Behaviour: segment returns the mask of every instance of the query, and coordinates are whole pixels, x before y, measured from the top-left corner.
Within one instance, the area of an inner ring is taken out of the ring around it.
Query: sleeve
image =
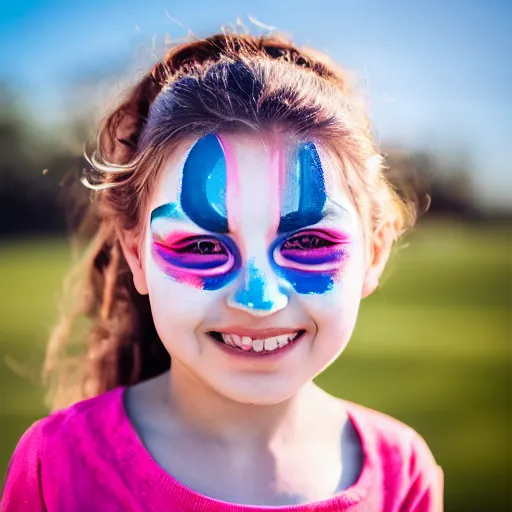
[[[411,484],[399,512],[443,512],[443,499],[444,477],[442,469],[437,464],[431,452],[423,438],[415,433],[412,445],[410,467]]]
[[[47,512],[42,495],[41,476],[41,456],[43,436],[41,421],[37,421],[23,435],[19,441],[12,456],[8,467],[5,485],[0,501],[0,511],[5,512]]]

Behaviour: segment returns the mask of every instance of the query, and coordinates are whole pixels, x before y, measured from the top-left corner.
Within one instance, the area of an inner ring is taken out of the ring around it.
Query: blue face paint
[[[332,289],[335,281],[333,274],[328,272],[316,273],[304,271],[292,270],[286,270],[281,273],[290,283],[298,294],[322,294]]]
[[[346,259],[347,253],[340,247],[333,250],[333,255],[330,257],[332,265],[332,270],[316,270],[314,265],[330,263],[325,256],[320,256],[319,261],[315,261],[314,250],[309,252],[314,255],[311,255],[307,258],[300,259],[296,257],[292,258],[286,255],[286,251],[283,248],[283,244],[288,240],[288,236],[282,236],[274,241],[269,250],[269,253],[275,273],[290,283],[298,294],[321,294],[329,291],[333,288],[336,278]],[[298,263],[302,265],[306,264],[310,266],[310,270],[293,267]],[[280,253],[280,264],[276,264],[276,252]]]
[[[235,302],[244,306],[249,309],[258,310],[269,312],[284,307],[288,299],[279,289],[277,285],[270,287],[265,277],[255,264],[254,260],[250,260],[247,264],[244,277],[244,282],[242,286],[235,294],[234,298]]]
[[[284,179],[284,188],[282,192],[281,217],[278,229],[280,236],[272,245],[269,252],[269,256],[273,262],[276,273],[288,281],[299,294],[322,294],[332,289],[338,269],[331,271],[315,271],[315,263],[326,263],[326,256],[314,256],[315,251],[310,251],[309,262],[311,266],[311,271],[293,268],[293,263],[301,260],[299,251],[290,261],[290,267],[276,264],[273,255],[287,239],[290,234],[318,223],[324,218],[323,211],[327,202],[324,174],[319,155],[314,143],[306,143],[299,146],[287,166]],[[329,255],[330,259],[335,259],[334,255]]]
[[[169,203],[160,206],[154,209],[151,214],[151,222],[157,219],[162,218],[167,218],[171,219],[182,220],[187,219],[180,205],[176,203]]]
[[[217,290],[232,281],[240,267],[240,254],[234,242],[226,235],[228,228],[226,205],[226,163],[223,150],[216,135],[207,135],[196,142],[188,154],[182,172],[179,195],[179,203],[170,203],[155,208],[151,215],[151,223],[157,219],[164,218],[176,220],[184,220],[188,219],[205,230],[216,234],[202,236],[192,233],[188,237],[186,232],[177,239],[174,235],[167,239],[153,232],[153,254],[162,271],[178,281],[187,283],[206,290]],[[224,249],[219,253],[202,252],[202,246],[207,247],[215,242]]]
[[[286,172],[283,195],[283,207],[281,211],[281,218],[278,229],[278,233],[292,232],[317,223],[323,218],[322,211],[326,203],[327,197],[325,187],[324,174],[318,153],[313,143],[307,143],[299,146],[298,150],[291,162],[289,162]],[[290,212],[288,208],[293,208]]]
[[[210,134],[198,140],[191,150],[186,160],[182,175],[180,201],[182,209],[189,219],[205,230],[217,233],[225,233],[229,232],[226,207],[226,188],[227,184],[226,163],[223,150],[216,135]]]
[[[213,235],[198,236],[191,233],[195,239],[204,240],[207,247],[214,239],[225,249],[202,253],[199,246],[188,242],[188,236],[177,233],[175,237],[155,239],[153,253],[159,260],[161,269],[174,279],[208,290],[217,290],[233,281],[241,270],[242,260],[239,249],[229,235],[226,202],[227,177],[226,160],[221,144],[215,135],[209,135],[197,141],[190,151],[183,168],[179,193],[179,202],[160,206],[151,213],[151,221],[161,218],[181,220],[189,219]],[[323,171],[318,153],[313,142],[298,147],[287,167],[281,203],[281,217],[278,229],[278,237],[272,244],[269,254],[273,272],[290,283],[298,294],[320,294],[332,289],[344,255],[344,247],[335,238],[325,236],[336,248],[326,248],[326,242],[320,249],[315,246],[307,247],[308,239],[299,237],[290,242],[291,238],[300,230],[318,223],[324,216],[324,210],[327,200]],[[252,310],[272,311],[284,306],[288,299],[278,285],[268,281],[253,259],[245,263],[243,283],[235,293],[234,300]],[[333,271],[315,270],[315,265],[332,264]],[[279,265],[274,258],[274,251],[280,251]],[[316,237],[313,228],[311,236]]]
[[[161,236],[154,232],[151,249],[154,260],[164,273],[175,280],[205,290],[217,290],[232,281],[240,268],[241,260],[238,249],[232,240],[224,235],[208,236],[197,235],[185,232],[174,232],[169,237]]]

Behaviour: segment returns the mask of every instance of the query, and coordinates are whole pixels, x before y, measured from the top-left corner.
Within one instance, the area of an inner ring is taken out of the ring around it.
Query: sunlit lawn
[[[510,340],[512,226],[469,226],[437,223],[423,225],[408,237],[409,247],[397,251],[390,264],[381,290],[363,303],[356,332],[344,355],[317,379],[319,383],[335,394],[391,414],[411,425],[424,436],[445,473],[446,511],[506,510],[511,469],[509,390],[511,363]],[[55,318],[61,279],[69,261],[66,245],[62,241],[35,240],[0,244],[0,383],[3,391],[0,404],[1,439],[0,448],[0,473],[4,471],[19,436],[33,421],[47,412],[43,404],[44,390],[36,383],[48,327]]]

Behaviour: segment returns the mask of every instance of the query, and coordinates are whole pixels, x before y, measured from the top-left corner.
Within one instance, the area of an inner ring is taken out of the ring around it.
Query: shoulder
[[[374,448],[391,463],[399,459],[402,464],[408,460],[411,464],[411,470],[422,464],[433,466],[437,465],[431,452],[426,442],[414,429],[397,419],[384,413],[354,403],[346,402],[348,411],[362,440],[371,443]]]
[[[87,399],[55,412],[35,422],[27,429],[18,442],[10,461],[7,477],[10,478],[11,471],[16,465],[30,468],[34,471],[45,465],[54,464],[58,465],[70,450],[75,450],[96,440],[100,443],[102,438],[109,435],[109,431],[115,431],[116,427],[122,420],[122,388],[116,388],[93,398]]]
[[[85,431],[91,432],[108,428],[119,421],[122,388],[117,388],[92,398],[78,402],[66,408],[56,411],[32,424],[19,441],[16,450],[21,449],[27,446],[38,447],[39,451],[47,445],[54,446]]]
[[[349,402],[345,402],[349,414],[360,437],[363,448],[367,455],[371,456],[376,466],[378,466],[388,488],[393,487],[401,497],[401,510],[441,510],[440,504],[443,482],[443,474],[426,442],[421,435],[408,425],[386,414]]]
[[[44,480],[45,474],[59,470],[64,470],[70,466],[73,460],[95,443],[102,443],[102,438],[111,437],[110,431],[114,432],[121,419],[120,405],[122,388],[116,389],[90,399],[85,400],[53,413],[33,423],[23,434],[17,444],[9,463],[2,500],[2,504],[21,492],[26,496],[29,489],[34,496],[40,496],[40,488]]]

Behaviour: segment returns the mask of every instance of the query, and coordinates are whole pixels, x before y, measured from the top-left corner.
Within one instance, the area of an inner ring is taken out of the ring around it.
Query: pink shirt
[[[239,505],[216,500],[200,494],[182,484],[164,471],[153,459],[142,443],[127,416],[123,401],[124,387],[119,387],[102,395],[79,403],[35,422],[21,438],[12,457],[0,508],[4,512],[88,512],[92,511],[113,512],[130,512],[167,511],[250,512],[274,510],[283,512],[320,511],[380,512],[435,511],[441,510],[442,475],[423,439],[409,427],[388,416],[348,402],[343,402],[361,440],[364,454],[363,468],[357,482],[346,490],[324,501],[295,506],[269,507]]]

